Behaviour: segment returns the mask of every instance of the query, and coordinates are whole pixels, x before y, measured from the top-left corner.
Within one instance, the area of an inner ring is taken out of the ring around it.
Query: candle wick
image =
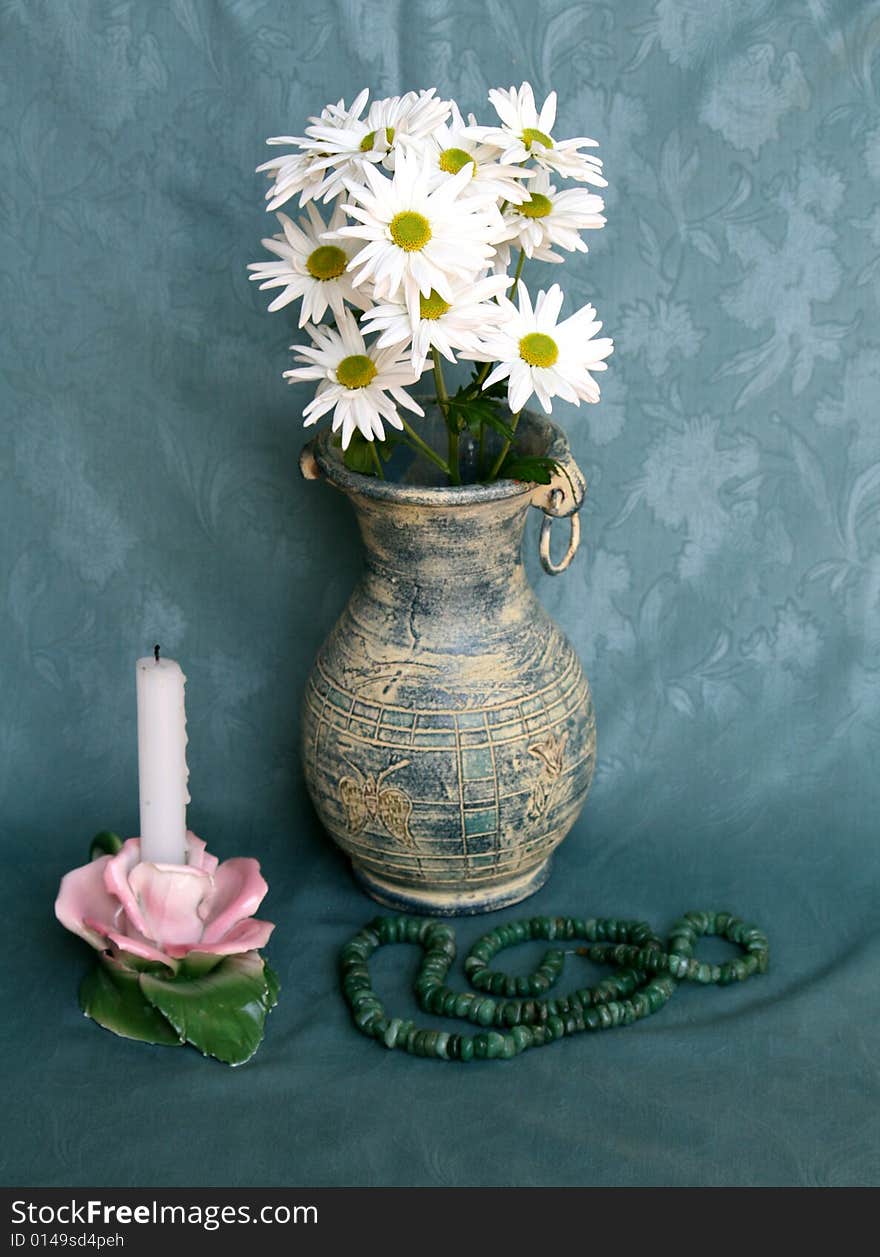
[[[159,662],[160,654],[160,645],[156,644],[154,647],[154,656],[157,663]]]

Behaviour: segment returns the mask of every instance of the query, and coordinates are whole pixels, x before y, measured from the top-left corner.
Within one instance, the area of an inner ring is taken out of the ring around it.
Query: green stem
[[[414,447],[443,471],[446,475],[450,477],[450,469],[448,465],[416,432],[402,414],[398,411],[404,429]]]
[[[376,471],[377,478],[385,479],[384,473],[375,443],[375,441],[368,441],[372,458]]]
[[[448,404],[448,395],[443,374],[442,365],[439,353],[436,348],[432,348],[433,373],[438,404],[447,422],[449,409]]]
[[[525,259],[524,249],[520,249],[517,265],[512,283],[507,295],[508,300],[512,300],[515,294],[521,277]]]
[[[524,250],[520,249],[518,260],[513,281],[507,295],[508,300],[512,300],[516,292],[517,287],[522,274],[525,258]],[[494,363],[485,363],[475,378],[473,383],[471,397],[477,397]]]
[[[490,482],[495,480],[510,450],[512,443],[512,438],[506,439],[491,469],[487,478]],[[513,434],[516,432],[521,412],[518,412],[512,417],[510,426]]]
[[[459,432],[456,419],[451,421],[448,395],[445,384],[440,356],[437,348],[432,348],[433,370],[438,405],[442,413],[448,429],[448,464],[450,480],[453,485],[461,484],[459,462]]]

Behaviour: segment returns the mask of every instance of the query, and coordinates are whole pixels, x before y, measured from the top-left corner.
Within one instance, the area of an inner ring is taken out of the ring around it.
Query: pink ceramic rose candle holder
[[[99,834],[92,843],[91,862],[64,875],[54,909],[61,924],[85,940],[99,953],[97,965],[81,984],[80,1003],[85,1014],[118,1035],[155,1044],[190,1045],[233,1066],[249,1060],[262,1040],[266,1016],[277,1001],[278,978],[258,952],[267,942],[275,926],[254,916],[268,889],[255,858],[234,858],[221,863],[206,850],[206,844],[189,831],[186,836],[187,864],[143,862],[138,837],[123,842],[110,832]]]

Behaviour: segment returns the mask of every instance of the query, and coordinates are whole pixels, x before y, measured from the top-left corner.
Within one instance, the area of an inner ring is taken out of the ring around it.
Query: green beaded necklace
[[[627,1025],[658,1011],[672,997],[680,981],[725,985],[767,971],[770,947],[764,933],[726,913],[688,912],[673,925],[666,949],[647,923],[599,919],[537,917],[501,924],[476,942],[464,962],[465,975],[480,994],[454,991],[444,983],[457,952],[453,928],[434,919],[403,916],[375,918],[344,946],[340,956],[342,989],[359,1031],[393,1049],[444,1060],[509,1059],[530,1048],[545,1046],[566,1035]],[[420,1029],[410,1020],[387,1016],[371,985],[368,960],[379,947],[397,943],[418,943],[425,952],[413,987],[422,1011],[466,1020],[484,1029],[473,1035]],[[583,940],[590,945],[576,951],[596,962],[619,966],[615,972],[594,987],[578,989],[563,997],[542,998],[553,986],[564,968],[565,952],[550,948],[530,976],[512,977],[488,967],[495,955],[505,948],[532,939]],[[698,961],[693,952],[698,937],[717,935],[741,947],[745,956],[719,965]]]

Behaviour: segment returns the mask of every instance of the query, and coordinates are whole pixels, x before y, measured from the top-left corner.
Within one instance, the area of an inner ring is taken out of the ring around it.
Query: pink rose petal
[[[104,880],[105,869],[112,856],[106,855],[69,872],[62,879],[55,905],[55,915],[63,926],[81,937],[96,949],[103,950],[105,946],[103,932],[92,925],[91,921],[100,922],[108,927],[112,926],[119,902],[106,891]]]
[[[268,890],[268,886],[261,874],[258,861],[252,858],[241,857],[228,860],[220,864],[214,874],[214,895],[209,907],[203,936],[201,941],[203,950],[214,950],[211,945],[222,940],[237,923],[251,917],[259,906]]]
[[[191,831],[187,831],[186,837],[187,851],[187,862],[189,866],[199,869],[212,875],[218,865],[218,858],[207,852],[205,842],[199,838]]]
[[[151,945],[148,941],[131,937],[113,930],[107,930],[107,938],[121,951],[126,952],[146,960],[161,963],[176,971],[178,963],[166,953]]]
[[[273,923],[251,918],[239,922],[229,930],[223,938],[213,943],[206,943],[204,939],[194,950],[213,955],[224,955],[237,954],[252,950],[258,950],[266,944],[275,927]],[[169,954],[176,957],[183,957],[189,949],[180,949],[169,945],[167,949]]]
[[[205,900],[211,897],[213,889],[211,876],[201,870],[187,866],[141,862],[128,874],[129,889],[135,893],[144,925],[137,925],[139,932],[163,947],[172,946],[190,948],[201,940],[204,928],[199,910]]]
[[[219,865],[216,857],[208,853],[204,841],[187,831],[187,865],[158,864],[140,861],[140,839],[130,838],[115,856],[105,856],[71,872],[63,878],[54,909],[60,922],[97,949],[105,950],[109,943],[118,951],[177,970],[177,959],[195,950],[207,955],[224,956],[259,950],[268,940],[275,925],[252,917],[268,890],[256,859],[236,858]]]
[[[106,890],[117,898],[117,926],[119,921],[119,905],[129,921],[141,934],[148,934],[139,906],[128,882],[129,875],[140,859],[140,839],[135,837],[127,840],[117,854],[110,858],[104,870],[104,879]]]

